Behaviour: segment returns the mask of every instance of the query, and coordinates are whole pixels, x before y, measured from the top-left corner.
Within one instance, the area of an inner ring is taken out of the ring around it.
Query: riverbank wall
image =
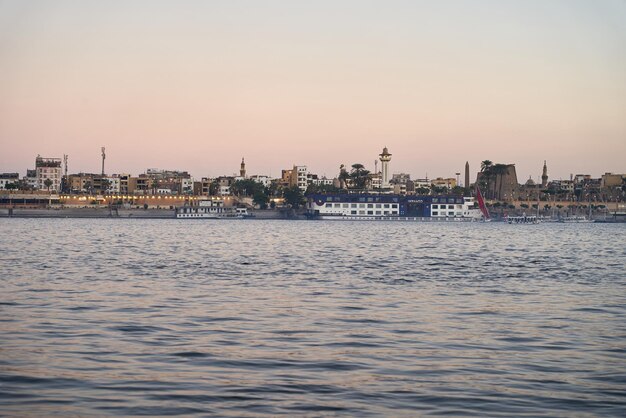
[[[15,218],[115,218],[138,219],[176,219],[176,214],[175,210],[169,209],[113,209],[97,207],[88,207],[84,208],[4,208],[0,209],[0,218],[12,217]],[[274,219],[278,220],[285,219],[306,219],[301,213],[290,210],[258,210],[251,211],[252,219],[267,220]]]

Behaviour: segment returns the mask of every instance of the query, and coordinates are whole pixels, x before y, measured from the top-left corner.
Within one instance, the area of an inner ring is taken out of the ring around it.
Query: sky
[[[410,173],[413,178],[454,177],[469,160],[473,179],[482,160],[516,164],[518,181],[539,177],[545,159],[551,179],[565,179],[577,172],[599,176],[605,172],[626,173],[626,0],[575,1],[480,1],[359,0],[307,1],[182,1],[0,0],[0,172],[20,172],[34,167],[35,156],[58,157],[68,153],[69,172],[100,172],[100,147],[107,147],[106,172],[140,174],[148,168],[186,170],[196,177],[235,174],[244,156],[249,174],[281,175],[279,170],[306,164],[313,173],[336,177],[340,164],[362,163],[370,170],[385,145],[392,155],[389,171]]]

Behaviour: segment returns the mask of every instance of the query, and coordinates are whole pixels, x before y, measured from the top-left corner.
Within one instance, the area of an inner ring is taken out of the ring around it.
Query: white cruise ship
[[[480,210],[476,208],[473,197],[449,196],[407,196],[388,194],[337,194],[331,195],[317,194],[308,196],[307,207],[307,216],[312,219],[335,220],[397,220],[420,221],[471,221],[480,220],[482,216]]]

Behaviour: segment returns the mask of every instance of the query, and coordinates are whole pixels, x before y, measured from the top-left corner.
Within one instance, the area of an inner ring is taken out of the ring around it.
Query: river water
[[[626,225],[578,224],[509,225],[504,223],[446,224],[374,222],[69,219],[0,219],[0,415],[36,416],[169,415],[206,416],[337,416],[410,416],[423,415],[486,416],[626,416]]]

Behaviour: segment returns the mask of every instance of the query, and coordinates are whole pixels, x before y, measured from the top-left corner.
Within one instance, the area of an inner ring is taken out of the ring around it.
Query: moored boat
[[[568,217],[563,217],[559,219],[558,218],[558,222],[563,223],[592,223],[595,221],[584,216],[566,216]]]
[[[224,206],[224,200],[202,200],[193,205],[186,205],[176,209],[176,218],[181,219],[242,219],[250,216],[246,208],[244,207]]]
[[[538,217],[536,216],[531,216],[523,215],[521,216],[508,216],[503,219],[505,223],[506,222],[510,224],[537,224],[540,222]]]
[[[408,196],[392,194],[355,194],[317,194],[308,196],[307,209],[307,216],[311,219],[329,220],[378,221],[452,221],[464,222],[481,220],[481,214],[475,207],[474,198],[458,196],[437,196],[423,195]]]

